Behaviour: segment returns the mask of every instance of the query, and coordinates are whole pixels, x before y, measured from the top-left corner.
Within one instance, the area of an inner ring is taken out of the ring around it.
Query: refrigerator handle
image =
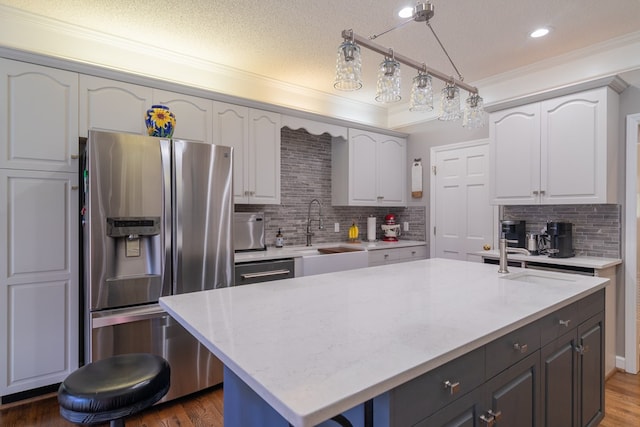
[[[165,139],[160,139],[162,165],[163,191],[164,223],[163,243],[164,259],[162,264],[163,290],[163,295],[168,295],[173,293],[173,275],[171,246],[173,238],[173,224],[174,220],[172,212],[173,186],[171,181],[173,157],[171,140]]]
[[[169,319],[171,317],[159,305],[153,305],[155,306],[138,309],[124,310],[115,310],[111,312],[106,312],[92,315],[92,321],[91,326],[93,329],[129,323],[133,322],[165,317]]]

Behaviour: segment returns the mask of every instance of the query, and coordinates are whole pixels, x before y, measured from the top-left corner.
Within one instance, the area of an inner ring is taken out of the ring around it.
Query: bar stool
[[[151,406],[162,398],[170,388],[170,366],[166,360],[156,355],[139,353],[119,355],[97,361],[86,365],[71,373],[61,384],[58,391],[58,398],[61,416],[72,423],[81,424],[95,424],[109,421],[111,427],[124,427],[124,417],[137,413]]]

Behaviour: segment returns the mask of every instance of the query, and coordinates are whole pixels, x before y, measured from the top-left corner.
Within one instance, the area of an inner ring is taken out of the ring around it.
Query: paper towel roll
[[[376,239],[376,217],[371,216],[367,218],[367,240],[371,242],[375,241]]]

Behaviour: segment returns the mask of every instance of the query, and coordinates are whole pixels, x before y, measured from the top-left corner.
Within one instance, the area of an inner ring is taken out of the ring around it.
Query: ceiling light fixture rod
[[[415,19],[411,18],[406,21],[396,26],[390,28],[378,34],[375,34],[368,37],[371,41],[387,33],[404,26],[405,25],[409,23],[415,21],[413,20]]]
[[[460,81],[464,80],[461,74],[451,58],[444,46],[435,32],[431,25],[429,21],[427,21],[426,24],[429,28],[434,36],[436,40],[447,57],[452,66],[458,75]]]
[[[478,90],[476,87],[466,84],[462,80],[453,78],[453,77],[409,58],[394,51],[394,56],[395,60],[419,71],[424,71],[444,82],[451,83],[467,91],[472,94],[477,94]],[[342,36],[344,40],[353,40],[359,45],[385,56],[389,54],[389,49],[376,43],[371,41],[367,38],[354,33],[352,30],[342,30]]]

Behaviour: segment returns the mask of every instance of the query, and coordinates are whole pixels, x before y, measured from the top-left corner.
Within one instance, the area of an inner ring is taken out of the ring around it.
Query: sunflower
[[[164,128],[169,122],[173,127],[175,124],[175,120],[166,109],[157,108],[153,108],[151,115],[151,120],[155,122],[155,126]]]

